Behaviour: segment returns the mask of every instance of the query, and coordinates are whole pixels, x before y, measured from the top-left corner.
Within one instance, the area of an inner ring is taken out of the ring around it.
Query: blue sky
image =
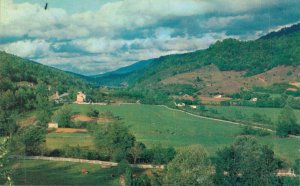
[[[222,40],[229,37],[244,40],[250,40],[255,39],[270,31],[276,30],[300,21],[300,0],[174,0],[125,0],[121,1],[115,0],[0,0],[0,49],[50,66],[87,75],[98,74],[126,66],[138,61],[170,54],[188,52],[206,48],[218,40]],[[47,1],[49,3],[48,10],[42,9]]]

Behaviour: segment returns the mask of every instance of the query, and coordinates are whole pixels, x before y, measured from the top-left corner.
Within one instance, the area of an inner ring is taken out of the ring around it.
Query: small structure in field
[[[175,101],[175,105],[179,107],[184,107],[185,105],[185,103],[178,103],[178,105]]]
[[[197,106],[195,105],[191,105],[189,106],[193,109],[197,109]]]
[[[219,95],[216,95],[213,97],[219,99],[223,97],[221,94],[217,94]]]
[[[85,103],[86,101],[86,95],[82,92],[78,92],[77,95],[76,99],[76,103]]]
[[[258,98],[252,98],[251,101],[253,102],[257,102]]]
[[[57,129],[58,127],[58,123],[51,122],[49,123],[48,124],[48,128],[51,129]]]

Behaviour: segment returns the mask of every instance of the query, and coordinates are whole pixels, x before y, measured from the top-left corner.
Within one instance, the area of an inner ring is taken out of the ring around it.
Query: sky
[[[234,38],[242,40],[253,40],[271,31],[300,22],[300,0],[294,0],[159,0],[35,0],[0,0],[0,50],[47,65],[85,75],[94,75],[114,70],[134,63],[138,61],[176,53],[184,53],[207,48],[218,40],[229,38]],[[43,8],[48,1],[48,10]]]

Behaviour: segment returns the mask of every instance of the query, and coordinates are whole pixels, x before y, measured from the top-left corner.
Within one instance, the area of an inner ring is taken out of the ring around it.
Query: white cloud
[[[30,58],[37,57],[42,57],[49,53],[49,43],[43,40],[35,40],[33,41],[27,40],[23,41],[19,41],[12,43],[11,43],[4,45],[0,45],[0,49],[1,49],[9,53],[12,53],[22,57],[26,57]]]
[[[104,38],[89,38],[87,39],[83,39],[73,40],[70,44],[84,51],[91,53],[108,53],[113,52],[117,50],[123,46],[126,42],[127,41],[121,40],[115,40]]]
[[[245,21],[255,23],[253,10],[268,6],[272,6],[283,1],[277,0],[154,0],[125,0],[108,3],[104,5],[97,11],[88,11],[72,14],[67,13],[64,9],[51,7],[47,10],[37,4],[23,3],[17,4],[10,0],[0,1],[7,3],[0,10],[0,38],[19,38],[19,40],[0,45],[0,49],[24,57],[37,59],[41,63],[86,74],[95,74],[125,66],[137,61],[169,54],[188,52],[205,48],[217,40],[229,37],[226,33],[230,25]],[[254,39],[265,31],[259,30],[253,30],[254,34],[248,38]],[[230,37],[240,37],[231,35]]]

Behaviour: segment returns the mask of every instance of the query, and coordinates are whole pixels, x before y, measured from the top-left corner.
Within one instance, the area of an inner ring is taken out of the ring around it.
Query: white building
[[[58,127],[58,123],[51,122],[49,123],[48,124],[48,128],[51,129],[57,129]]]

